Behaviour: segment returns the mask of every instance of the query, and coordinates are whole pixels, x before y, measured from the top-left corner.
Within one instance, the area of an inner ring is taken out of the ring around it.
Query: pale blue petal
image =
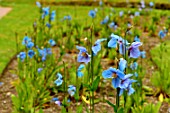
[[[132,88],[131,84],[128,89],[128,95],[130,95],[134,93],[136,91]]]
[[[124,72],[125,67],[126,69],[127,61],[125,59],[121,58],[120,59],[119,66],[119,70],[123,72]]]
[[[117,70],[117,76],[121,79],[123,79],[125,75],[123,72],[118,69]]]
[[[113,78],[112,80],[112,84],[114,88],[115,88],[119,87],[121,80],[118,78]]]

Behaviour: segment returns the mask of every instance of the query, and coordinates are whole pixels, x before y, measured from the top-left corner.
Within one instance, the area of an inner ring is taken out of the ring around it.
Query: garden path
[[[12,10],[12,8],[8,7],[1,7],[0,5],[0,19]]]

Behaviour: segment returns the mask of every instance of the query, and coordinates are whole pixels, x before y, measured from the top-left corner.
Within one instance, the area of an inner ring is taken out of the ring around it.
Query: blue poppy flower
[[[1,82],[0,82],[0,87],[5,83]]]
[[[48,7],[44,7],[43,9],[42,7],[43,13],[44,17],[45,16],[49,15],[49,12],[50,8]]]
[[[43,50],[45,49],[38,49],[39,55],[40,56],[42,57],[42,61],[45,61],[47,55],[46,51]]]
[[[133,42],[129,48],[129,52],[128,50],[129,54],[128,52],[129,57],[134,58],[138,58],[140,55],[139,45],[140,46],[143,44],[140,42]]]
[[[52,98],[52,101],[56,101],[60,100],[56,97]]]
[[[127,23],[128,28],[132,26],[130,22]]]
[[[44,48],[47,54],[50,55],[52,54],[51,48]]]
[[[59,73],[58,72],[56,76],[61,79],[62,79],[62,75]]]
[[[26,53],[24,52],[20,52],[18,56],[17,54],[18,59],[19,57],[21,61],[25,61],[24,60],[26,57]]]
[[[76,91],[76,87],[72,85],[69,85],[68,88],[68,92],[70,96],[74,96],[74,95]]]
[[[133,85],[129,85],[128,89],[127,87],[128,95],[129,95],[133,94],[135,91],[133,87],[131,86]]]
[[[46,23],[46,25],[49,29],[50,28],[52,27],[50,23]]]
[[[63,80],[59,78],[54,81],[54,83],[57,85],[55,86],[59,86],[62,85],[63,81]]]
[[[115,24],[115,22],[111,22],[109,25],[110,28],[114,28]]]
[[[100,6],[104,5],[103,4],[102,0],[100,0],[99,3]]]
[[[36,53],[32,50],[28,50],[28,55],[31,59],[35,54]]]
[[[29,41],[30,42],[31,42],[31,38],[30,38],[27,36],[25,36],[22,42],[22,45],[27,45]]]
[[[122,79],[123,79],[125,75],[124,74],[123,72],[118,69],[116,69],[111,67],[107,70],[104,70],[102,73],[102,75],[104,79],[111,78],[112,78],[112,84],[114,88],[115,88],[119,87],[121,80]]]
[[[125,69],[127,65],[127,61],[125,59],[121,58],[120,57],[119,66],[119,70],[123,72],[124,72],[124,68]]]
[[[45,49],[40,50],[42,49],[38,49],[40,57],[41,56],[45,56],[49,54],[49,55],[52,54],[51,48],[43,48]]]
[[[120,84],[120,91],[119,96],[121,96],[125,90],[129,93],[127,94],[130,95],[134,93],[135,91],[132,87],[132,83],[137,81],[129,78],[133,75],[131,74],[127,74],[126,76],[125,74],[124,80],[123,78]]]
[[[59,73],[58,72],[56,76],[59,77],[53,82],[58,86],[62,85],[63,81],[62,79],[62,75]]]
[[[134,15],[136,16],[140,16],[140,12],[136,11]]]
[[[68,98],[67,102],[71,103],[70,102],[72,101]]]
[[[111,39],[108,43],[108,47],[115,48],[117,47],[117,43],[120,38],[119,36],[112,33],[110,37],[111,37]]]
[[[27,46],[27,48],[31,49],[34,45],[34,43],[30,41],[31,42],[28,42],[26,46]]]
[[[140,42],[140,38],[137,36],[135,36],[134,41],[135,42]]]
[[[126,75],[125,75],[123,79],[122,78],[120,85],[119,86],[122,90],[122,88],[125,89],[132,83],[132,80],[129,78],[134,75],[132,74],[128,74]]]
[[[134,93],[135,91],[133,87],[131,86],[133,85],[129,85],[127,89],[126,89],[121,89],[119,95],[120,96],[123,94],[124,90],[125,90],[129,93],[127,94],[130,95]]]
[[[102,24],[102,25],[107,23],[109,20],[109,16],[106,16],[103,21],[102,20],[100,24]]]
[[[135,77],[138,77],[138,73],[136,71],[134,74]]]
[[[149,4],[150,7],[153,7],[154,5],[153,1],[152,3],[151,1]]]
[[[158,35],[161,39],[165,37],[166,35],[166,33],[163,33],[165,32],[161,30]]]
[[[56,44],[56,43],[52,38],[51,40],[50,38],[49,43],[51,46],[55,46]]]
[[[98,39],[92,47],[92,50],[95,55],[97,55],[97,54],[101,49],[101,44],[99,44],[103,41],[108,40],[104,38],[100,39]]]
[[[52,11],[50,16],[50,20],[53,21],[55,19],[56,13],[55,11]]]
[[[88,14],[90,17],[95,18],[96,14],[97,13],[93,10],[90,10]]]
[[[119,53],[123,55],[124,55],[127,50],[127,46],[129,45],[128,41],[121,38],[120,37],[118,41],[119,45]]]
[[[40,73],[43,69],[44,68],[38,68],[38,73]]]
[[[52,102],[55,102],[55,104],[58,104],[56,105],[61,106],[61,103],[58,98],[54,97],[53,99],[52,97]]]
[[[64,16],[64,20],[71,20],[72,19],[70,15],[66,15],[68,16]]]
[[[120,11],[119,14],[120,17],[122,17],[124,13],[124,11]]]
[[[145,2],[142,0],[141,3],[141,8],[145,8]]]
[[[141,51],[140,54],[141,58],[146,58],[146,52],[145,51]]]
[[[135,62],[131,64],[130,67],[132,70],[136,70],[138,66],[138,64],[139,63]]]
[[[40,56],[46,56],[47,55],[46,51],[43,50],[45,49],[38,49],[39,55]]]
[[[85,66],[86,65],[82,64],[78,67],[77,71],[77,75],[78,77],[82,77],[84,74],[81,72],[82,70]]]
[[[41,3],[40,2],[36,2],[36,4],[40,9],[41,7]]]
[[[79,54],[78,55],[77,61],[79,62],[83,62],[87,64],[89,61],[90,63],[91,58],[89,57],[91,57],[87,52],[86,48],[80,46],[76,46],[76,48],[80,50]]]
[[[50,8],[48,7],[44,7],[43,9],[42,7],[43,14],[42,15],[42,19],[46,18],[44,17],[50,14],[49,13]]]

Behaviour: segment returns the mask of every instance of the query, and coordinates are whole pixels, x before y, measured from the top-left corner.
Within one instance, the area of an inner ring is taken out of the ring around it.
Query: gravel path
[[[6,7],[1,7],[0,5],[0,19],[12,10],[12,8]]]

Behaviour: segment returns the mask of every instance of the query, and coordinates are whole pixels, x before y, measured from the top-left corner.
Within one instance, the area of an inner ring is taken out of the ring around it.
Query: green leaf
[[[114,112],[118,111],[117,110],[117,109],[116,105],[112,104],[110,101],[106,100],[107,103],[114,108]]]
[[[62,111],[60,112],[65,113],[66,113],[66,110],[64,106],[62,106]]]
[[[82,104],[78,106],[77,109],[77,113],[82,113],[83,111],[83,105]]]
[[[100,82],[100,76],[96,76],[98,77],[93,81],[91,89],[91,91],[93,91],[97,90],[99,82]]]
[[[117,113],[124,113],[124,109],[122,108],[120,108]]]

